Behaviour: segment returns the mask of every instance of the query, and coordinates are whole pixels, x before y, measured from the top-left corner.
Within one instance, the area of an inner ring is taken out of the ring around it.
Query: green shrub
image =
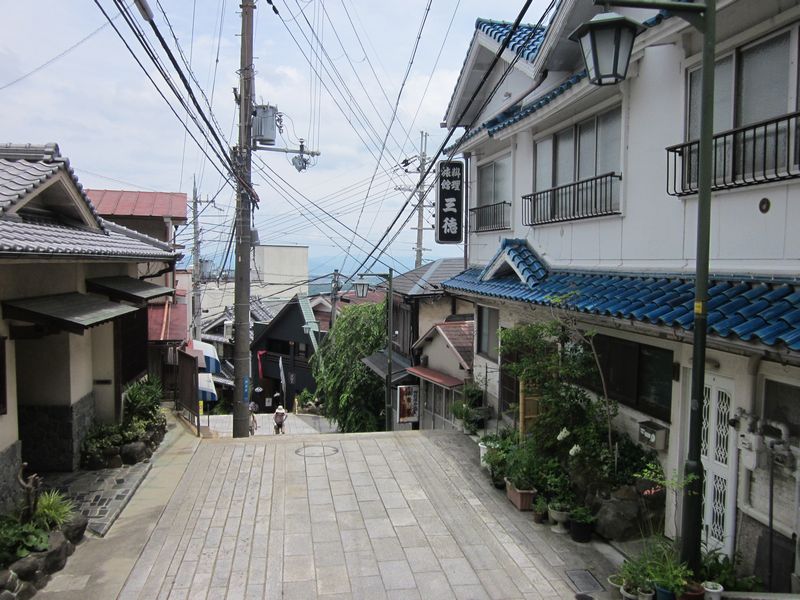
[[[126,424],[135,419],[139,419],[148,422],[154,421],[159,414],[161,409],[160,404],[163,394],[162,386],[157,379],[150,379],[150,377],[137,381],[128,386],[125,392],[125,400],[124,421]]]
[[[32,552],[36,552],[46,550],[48,546],[48,535],[46,531],[32,523],[23,524],[12,518],[2,517],[0,521],[0,567],[7,566],[17,560],[26,557]]]
[[[33,524],[42,529],[51,530],[60,528],[65,522],[69,520],[74,511],[74,503],[57,490],[49,490],[40,494],[37,505],[36,511],[32,520]]]

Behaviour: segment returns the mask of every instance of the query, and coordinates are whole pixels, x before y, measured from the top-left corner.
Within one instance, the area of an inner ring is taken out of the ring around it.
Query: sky
[[[440,125],[479,17],[513,21],[524,3],[520,0],[407,0],[403,2],[377,2],[373,0],[274,0],[277,16],[266,0],[256,0],[254,54],[256,103],[274,104],[283,115],[284,128],[275,146],[297,148],[300,138],[322,154],[301,174],[290,164],[291,154],[258,151],[252,178],[261,203],[253,216],[261,243],[309,245],[310,272],[316,276],[338,269],[349,275],[383,235],[409,194],[394,188],[414,185],[420,175],[403,171],[401,161],[418,155],[421,131],[428,132],[427,155],[435,154],[447,133]],[[4,142],[41,144],[56,141],[86,188],[191,192],[194,178],[202,200],[215,197],[214,203],[201,205],[201,257],[222,263],[230,235],[235,194],[196,145],[123,44],[98,7],[102,5],[183,120],[187,116],[137,42],[112,0],[42,0],[38,1],[0,0],[0,101]],[[157,26],[180,62],[173,33],[197,83],[194,89],[206,111],[204,95],[227,143],[238,139],[233,88],[238,86],[240,16],[238,0],[149,0]],[[414,266],[415,216],[388,249],[375,269],[390,266],[402,272]],[[436,245],[431,229],[425,231],[424,260],[463,255],[463,245]],[[167,65],[168,58],[130,0],[131,12]],[[262,174],[264,162],[286,181],[276,191]],[[523,21],[535,23],[548,2],[535,0]],[[191,226],[180,232],[187,257],[191,254]],[[427,226],[433,225],[432,211],[426,210]]]

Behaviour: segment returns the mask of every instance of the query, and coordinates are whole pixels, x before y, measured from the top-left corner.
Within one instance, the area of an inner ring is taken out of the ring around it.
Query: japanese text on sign
[[[464,165],[462,161],[441,161],[438,166],[436,217],[436,242],[442,244],[448,244],[459,243],[463,241],[464,205]]]

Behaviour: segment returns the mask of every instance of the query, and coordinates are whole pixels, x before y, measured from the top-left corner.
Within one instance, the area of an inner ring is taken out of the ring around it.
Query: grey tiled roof
[[[463,258],[449,258],[438,260],[394,277],[393,284],[393,291],[399,294],[411,296],[442,294],[441,282],[451,278],[464,270],[464,263]]]
[[[105,257],[138,258],[150,260],[171,260],[176,256],[169,246],[115,224],[106,223],[106,231],[42,221],[32,221],[0,218],[0,257],[16,256],[57,255],[70,255],[78,257]]]
[[[54,143],[40,145],[7,143],[0,145],[0,216],[29,193],[43,184],[62,169],[69,175],[81,196],[100,226],[102,222],[93,205],[86,194],[71,166],[68,158],[61,156],[58,145]]]
[[[103,221],[97,214],[69,164],[69,159],[61,156],[57,144],[42,145],[0,144],[0,257],[48,257],[65,255],[88,258],[112,258],[154,260],[173,260],[178,256],[169,245],[119,225]],[[98,228],[75,222],[71,217],[55,212],[32,215],[8,214],[20,200],[27,197],[63,170],[67,174],[79,196],[91,213]]]

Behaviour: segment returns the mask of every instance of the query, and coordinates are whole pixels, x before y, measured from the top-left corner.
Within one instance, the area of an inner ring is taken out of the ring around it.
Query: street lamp
[[[713,153],[713,113],[716,23],[716,0],[689,3],[685,2],[652,0],[595,0],[595,4],[625,7],[666,10],[690,23],[703,35],[698,184],[698,212],[692,377],[687,456],[683,472],[688,484],[684,487],[681,529],[681,557],[696,573],[699,569],[702,520],[702,489],[703,471],[701,456],[702,407],[704,400],[709,258],[710,208]],[[595,18],[575,31],[570,38],[580,42],[590,81],[599,85],[620,81],[627,72],[627,64],[621,64],[619,60],[629,61],[632,42],[628,20],[618,16],[612,19],[606,13]]]
[[[362,298],[366,298],[368,291],[368,282],[364,280],[364,276],[380,277],[388,282],[386,305],[387,305],[387,367],[385,379],[385,427],[387,431],[391,431],[392,427],[391,409],[392,405],[391,387],[391,383],[393,368],[392,358],[393,332],[392,305],[393,295],[393,269],[390,268],[388,273],[365,273],[359,274],[359,279],[354,284],[357,297]]]

